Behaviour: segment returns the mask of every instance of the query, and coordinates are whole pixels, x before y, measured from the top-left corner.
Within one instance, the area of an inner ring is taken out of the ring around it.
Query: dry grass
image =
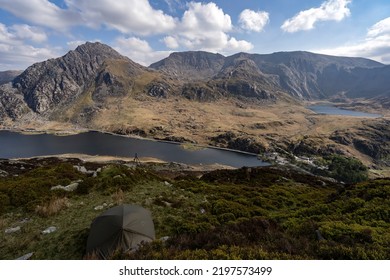
[[[123,203],[125,196],[123,191],[121,190],[123,189],[118,189],[112,196],[112,197],[114,201],[114,203],[118,205],[123,204]]]
[[[70,205],[69,199],[65,197],[63,198],[56,198],[51,200],[47,203],[43,205],[38,205],[35,210],[35,212],[39,215],[43,217],[47,217],[52,216],[57,214],[62,210],[68,208]]]

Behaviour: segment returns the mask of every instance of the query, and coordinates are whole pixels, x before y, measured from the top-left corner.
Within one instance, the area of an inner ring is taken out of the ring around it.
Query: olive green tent
[[[121,250],[123,252],[136,248],[142,242],[147,242],[152,241],[155,237],[155,231],[150,211],[136,205],[130,205],[122,205],[109,209],[96,218],[92,222],[87,243],[87,254],[96,253],[99,257],[106,258],[117,249]]]

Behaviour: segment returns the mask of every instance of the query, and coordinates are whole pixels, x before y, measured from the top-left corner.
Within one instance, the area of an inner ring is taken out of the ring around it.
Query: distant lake
[[[178,162],[188,164],[212,164],[216,163],[236,167],[249,166],[264,166],[269,164],[257,159],[256,155],[244,153],[211,148],[206,148],[198,150],[188,150],[184,149],[178,144],[155,141],[143,139],[138,139],[115,135],[97,132],[89,132],[66,136],[58,136],[50,134],[43,134],[29,135],[8,131],[0,131],[0,158],[12,158],[31,157],[73,153],[77,153],[91,155],[129,157],[134,157],[135,153],[140,157],[151,157],[160,159],[169,162]]]
[[[378,114],[373,114],[364,112],[342,109],[329,105],[314,105],[306,107],[318,114],[335,115],[341,115],[359,117],[368,117],[375,118],[382,117],[382,115]]]

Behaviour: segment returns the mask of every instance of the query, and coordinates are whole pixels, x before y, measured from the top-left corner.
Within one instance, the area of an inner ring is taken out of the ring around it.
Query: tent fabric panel
[[[94,220],[91,225],[90,232],[87,243],[87,253],[98,252],[102,257],[106,258],[117,249],[121,249],[124,252],[138,247],[141,242],[149,242],[155,239],[155,234],[154,225],[150,211],[136,205],[122,205],[109,209],[96,218]]]

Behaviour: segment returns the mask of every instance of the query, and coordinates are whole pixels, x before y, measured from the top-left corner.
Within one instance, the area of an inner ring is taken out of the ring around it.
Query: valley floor
[[[331,154],[339,154],[349,157],[357,158],[372,170],[371,175],[375,176],[390,175],[390,147],[387,140],[390,134],[390,112],[366,101],[344,104],[338,103],[337,106],[383,114],[383,118],[372,118],[324,115],[319,115],[305,108],[311,103],[298,104],[293,102],[283,102],[260,104],[252,104],[234,99],[226,99],[215,102],[199,102],[182,99],[157,99],[145,97],[141,100],[133,99],[118,100],[113,99],[88,124],[79,118],[71,122],[65,121],[73,118],[81,112],[64,111],[64,119],[56,121],[45,121],[38,117],[25,119],[17,124],[11,123],[3,123],[1,128],[22,131],[26,133],[43,132],[59,134],[69,134],[83,132],[90,129],[128,135],[133,136],[222,147],[260,154],[267,152],[276,152],[313,158],[325,156]]]

